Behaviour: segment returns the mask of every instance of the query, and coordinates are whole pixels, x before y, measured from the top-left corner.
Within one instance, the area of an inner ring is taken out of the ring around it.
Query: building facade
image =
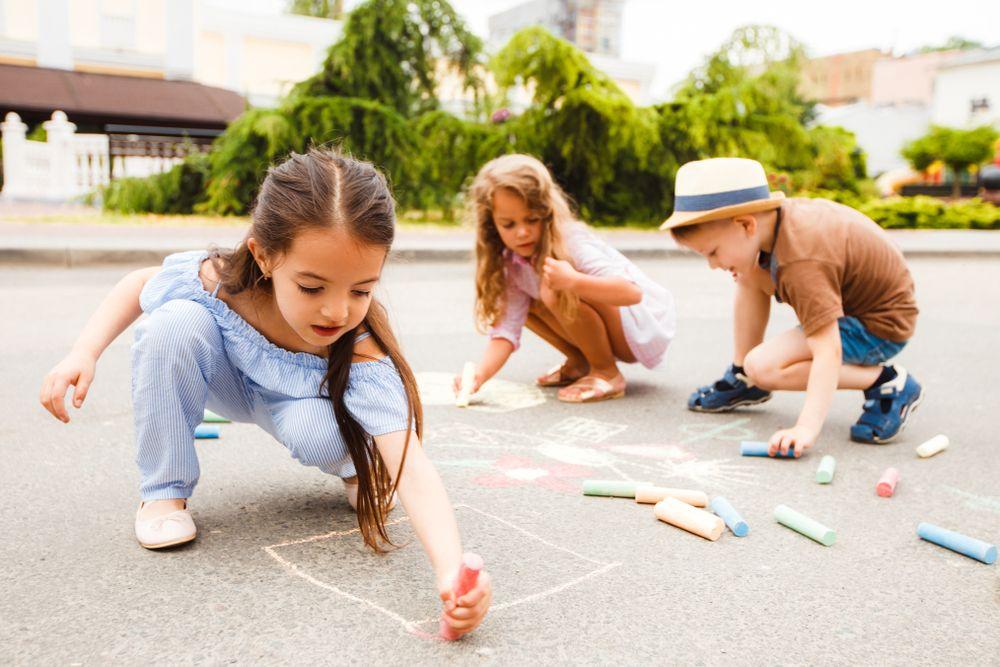
[[[837,54],[808,60],[804,65],[800,85],[800,92],[807,98],[829,106],[834,106],[871,100],[874,67],[876,62],[887,56],[877,48],[859,51]]]
[[[934,124],[963,128],[971,128],[983,125],[992,125],[1000,130],[1000,48],[967,52],[943,65],[937,72],[935,79],[932,112],[932,120]]]
[[[293,84],[316,73],[329,47],[340,35],[342,22],[294,15],[266,15],[235,11],[207,0],[0,0],[0,64],[16,65],[123,76],[190,81],[234,91],[258,106],[272,106]]]

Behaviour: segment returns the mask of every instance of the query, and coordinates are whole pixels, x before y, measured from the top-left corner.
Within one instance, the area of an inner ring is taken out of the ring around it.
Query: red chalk
[[[894,493],[895,488],[900,478],[900,473],[896,468],[890,467],[884,472],[876,486],[876,491],[879,496],[884,497],[891,497]]]
[[[484,566],[484,561],[479,555],[468,552],[464,554],[461,567],[453,587],[453,592],[456,600],[470,591],[475,587],[480,572]],[[458,635],[442,617],[439,628],[440,634],[444,639],[451,641],[458,639]]]

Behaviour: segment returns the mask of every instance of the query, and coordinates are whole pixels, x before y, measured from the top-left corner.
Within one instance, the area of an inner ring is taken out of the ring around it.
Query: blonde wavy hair
[[[467,193],[469,216],[474,222],[477,231],[476,252],[476,296],[475,313],[477,330],[484,332],[502,317],[505,307],[506,276],[504,269],[504,245],[496,228],[493,215],[494,194],[502,188],[520,196],[528,208],[540,218],[542,227],[539,244],[533,260],[535,270],[540,276],[546,257],[572,262],[565,245],[565,235],[571,224],[581,224],[574,215],[567,196],[554,180],[545,165],[534,157],[523,154],[510,154],[491,160],[480,169]],[[557,295],[557,310],[569,320],[574,319],[579,305],[579,296],[561,290]]]

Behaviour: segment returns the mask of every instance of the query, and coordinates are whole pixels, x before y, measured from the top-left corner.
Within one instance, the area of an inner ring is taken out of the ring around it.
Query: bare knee
[[[558,294],[557,292],[543,283],[540,287],[539,292],[539,300],[546,309],[552,312],[557,312]]]
[[[743,367],[747,377],[753,385],[765,390],[772,390],[776,387],[780,373],[780,368],[757,347],[750,351],[746,356],[744,360]]]

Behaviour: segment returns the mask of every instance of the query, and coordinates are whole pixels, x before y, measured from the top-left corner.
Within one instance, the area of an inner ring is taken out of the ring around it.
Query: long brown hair
[[[579,224],[573,213],[567,196],[553,179],[548,169],[536,158],[523,154],[510,154],[491,160],[481,168],[469,189],[467,198],[470,216],[476,226],[476,326],[482,333],[503,315],[506,280],[504,269],[504,245],[496,228],[493,216],[493,198],[498,189],[506,189],[520,196],[531,211],[538,215],[543,226],[539,244],[534,259],[534,268],[540,275],[546,257],[552,257],[573,263],[565,245],[564,237],[570,224]],[[575,317],[579,302],[578,295],[562,290],[557,295],[558,310],[571,320]]]
[[[395,204],[385,177],[371,164],[331,150],[311,149],[305,154],[292,153],[286,161],[269,169],[253,207],[251,227],[242,243],[232,251],[214,251],[213,258],[223,288],[231,295],[249,290],[254,295],[273,295],[272,288],[247,246],[247,239],[254,238],[267,257],[279,257],[288,251],[297,235],[306,229],[343,227],[355,242],[384,248],[387,254],[395,236]],[[327,372],[323,383],[329,395],[337,423],[357,472],[359,487],[357,513],[359,525],[365,544],[377,552],[383,551],[383,543],[392,545],[385,527],[388,506],[401,476],[413,427],[422,439],[422,410],[414,374],[404,358],[383,306],[373,298],[361,326],[367,329],[379,349],[392,360],[402,379],[408,400],[407,437],[395,485],[371,437],[345,407],[344,397],[352,363],[356,330],[346,332],[329,347]]]

